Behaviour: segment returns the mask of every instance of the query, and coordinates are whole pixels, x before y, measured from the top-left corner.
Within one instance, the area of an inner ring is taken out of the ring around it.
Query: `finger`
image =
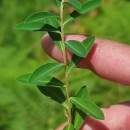
[[[80,130],[129,130],[130,128],[130,122],[129,124],[130,118],[130,102],[126,102],[126,103],[110,106],[112,107],[103,108],[103,111],[105,115],[105,120],[98,120],[88,117],[86,118],[84,123]]]
[[[82,60],[78,66],[78,67],[85,68],[92,70],[94,73],[103,78],[117,82],[124,84],[130,85],[130,79],[129,81],[130,73],[130,59],[129,61],[130,53],[130,46],[116,42],[99,38],[96,38],[94,45],[88,56],[84,59]],[[48,55],[50,55],[50,56],[58,61],[62,62],[63,60],[61,51],[57,48],[51,39],[48,35],[47,35],[43,37],[42,42],[42,46]],[[67,35],[65,36],[65,40],[75,40],[82,41],[87,37],[84,35],[78,35],[70,34],[72,35]],[[70,52],[67,52],[68,60],[70,60],[72,55]]]

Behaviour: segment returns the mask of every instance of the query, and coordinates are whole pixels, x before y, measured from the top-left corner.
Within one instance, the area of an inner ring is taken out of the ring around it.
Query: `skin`
[[[130,74],[130,58],[129,60],[130,54],[130,46],[117,42],[104,39],[100,38],[96,38],[93,46],[92,49],[86,58],[81,61],[77,67],[78,67],[91,70],[94,73],[102,78],[116,82],[127,85],[130,85],[130,78],[129,80]],[[87,116],[80,130],[130,130],[130,122],[129,124],[130,118],[130,102],[128,101],[123,103],[115,105],[110,106],[105,108],[102,108],[103,111],[105,116],[105,120],[97,120]],[[42,39],[42,46],[46,53],[50,56],[58,61],[63,62],[62,54],[58,48],[55,45],[51,39],[48,35],[45,35]],[[82,41],[88,36],[82,35],[69,34],[65,36],[65,40],[73,40]],[[72,54],[68,49],[67,52],[68,63],[71,58]],[[55,130],[63,130],[64,126],[68,123],[67,122],[63,124],[58,128]]]

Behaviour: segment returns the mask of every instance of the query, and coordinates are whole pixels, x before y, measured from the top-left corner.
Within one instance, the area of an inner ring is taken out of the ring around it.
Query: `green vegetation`
[[[43,129],[50,130],[58,125],[59,123],[64,121],[63,116],[65,115],[58,115],[61,110],[58,105],[47,98],[43,97],[39,91],[35,87],[27,86],[16,81],[14,77],[15,77],[21,73],[30,72],[43,63],[47,61],[47,58],[43,52],[40,45],[42,34],[37,32],[38,33],[32,33],[24,31],[20,32],[13,30],[13,26],[18,22],[24,20],[24,17],[33,12],[44,10],[51,10],[57,12],[57,8],[53,6],[54,0],[50,1],[46,0],[36,0],[32,2],[31,0],[25,1],[26,0],[19,1],[15,0],[11,1],[5,0],[1,0],[0,3],[1,28],[0,31],[0,53],[1,51],[0,60],[0,93],[0,130],[26,130],[30,129],[35,130],[41,130]],[[128,43],[130,42],[129,31],[130,30],[129,23],[130,18],[129,14],[130,2],[127,0],[120,1],[116,0],[106,0],[101,7],[83,16],[71,25],[68,25],[68,27],[74,25],[72,32],[77,33],[93,34],[98,37],[102,37],[123,42]],[[130,88],[114,83],[101,79],[90,72],[85,72],[81,70],[75,70],[71,77],[72,81],[78,81],[71,87],[72,94],[75,94],[75,87],[80,86],[77,84],[87,85],[92,99],[96,103],[101,106],[117,103],[122,101],[130,99],[129,92],[130,92]],[[59,72],[58,76],[63,78],[63,75]],[[50,120],[45,120],[48,118]],[[56,119],[53,118],[56,117]]]
[[[46,63],[45,63],[30,73],[23,74],[17,78],[17,80],[23,83],[31,84],[35,84],[43,95],[46,96],[55,101],[61,105],[64,112],[65,117],[68,118],[65,120],[69,122],[67,126],[65,126],[64,130],[78,130],[81,128],[87,114],[94,118],[102,120],[104,120],[104,115],[102,111],[95,103],[90,100],[88,91],[86,86],[82,87],[78,91],[76,95],[71,95],[70,89],[69,78],[70,72],[78,65],[81,60],[87,56],[92,48],[95,38],[94,36],[89,37],[85,39],[81,42],[75,40],[71,40],[65,41],[65,25],[70,22],[74,20],[78,17],[100,6],[102,2],[101,0],[93,0],[89,1],[81,2],[78,0],[68,0],[68,3],[64,0],[56,0],[56,4],[58,9],[59,9],[59,15],[55,14],[57,13],[42,11],[36,12],[28,16],[24,21],[20,23],[15,26],[15,29],[19,30],[36,31],[43,31],[48,33],[54,42],[60,50],[61,50],[63,59],[63,63],[56,62]],[[64,81],[60,81],[62,80],[60,79],[53,77],[58,75],[56,73],[59,68],[64,68],[63,72],[64,74]],[[67,52],[66,48],[72,52],[73,53],[72,58],[68,65],[67,62]],[[66,18],[65,15],[65,11],[70,5],[73,7],[73,11],[69,12],[68,16]]]

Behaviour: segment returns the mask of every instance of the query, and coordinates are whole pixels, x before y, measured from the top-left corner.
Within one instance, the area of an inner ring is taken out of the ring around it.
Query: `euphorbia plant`
[[[31,73],[23,74],[16,79],[24,83],[26,83],[35,84],[42,93],[43,94],[57,102],[61,105],[62,105],[65,112],[65,116],[66,116],[68,121],[68,125],[63,129],[66,130],[79,130],[84,120],[86,114],[93,117],[93,118],[100,119],[104,119],[104,117],[103,113],[98,106],[91,101],[89,97],[88,91],[86,86],[81,87],[80,89],[75,96],[71,96],[69,88],[70,88],[69,82],[68,77],[69,79],[69,75],[72,71],[82,59],[86,57],[90,51],[93,45],[95,38],[94,36],[89,37],[84,40],[85,41],[80,42],[75,40],[71,40],[65,41],[64,35],[65,35],[64,29],[66,24],[67,24],[73,20],[77,17],[88,12],[97,7],[101,4],[101,0],[86,0],[82,3],[78,0],[56,0],[57,5],[59,9],[59,13],[60,15],[50,12],[45,12],[43,11],[34,13],[28,17],[25,21],[15,26],[16,29],[34,31],[46,31],[60,50],[62,52],[63,58],[63,63],[56,62],[52,63],[47,63],[42,65],[32,72]],[[53,76],[59,68],[60,69],[61,68],[64,67],[64,81],[62,81],[50,75],[53,73]],[[64,10],[68,5],[73,6],[73,10],[65,19]],[[67,49],[73,53],[71,61],[68,64],[67,57]]]

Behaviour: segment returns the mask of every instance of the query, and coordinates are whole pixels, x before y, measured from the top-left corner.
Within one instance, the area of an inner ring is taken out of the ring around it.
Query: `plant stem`
[[[61,4],[60,15],[61,20],[60,18],[61,22],[60,20],[61,28],[61,42],[63,50],[63,57],[65,68],[65,76],[66,90],[66,95],[68,102],[68,121],[70,125],[72,121],[71,113],[71,109],[70,96],[69,85],[68,78],[69,74],[68,76],[67,63],[67,54],[66,49],[64,43],[64,22],[63,24],[64,20],[64,5],[63,4],[64,0],[62,0]]]

